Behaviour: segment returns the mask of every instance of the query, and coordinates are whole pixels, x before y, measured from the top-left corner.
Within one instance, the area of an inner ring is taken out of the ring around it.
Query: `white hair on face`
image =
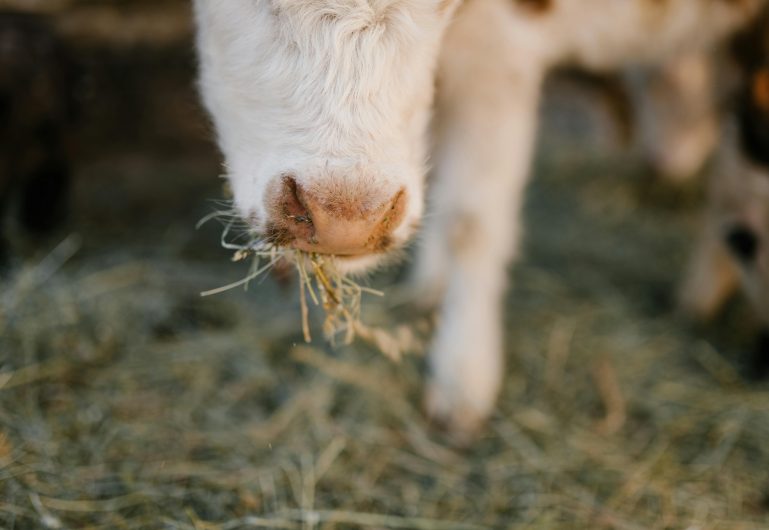
[[[425,133],[432,99],[434,68],[442,33],[448,18],[447,2],[436,0],[340,0],[321,2],[310,0],[195,0],[201,68],[201,91],[217,130],[238,209],[247,217],[263,217],[265,194],[270,182],[284,174],[290,174],[302,185],[315,185],[329,179],[340,179],[350,185],[374,185],[387,197],[403,187],[410,198],[405,221],[394,233],[396,239],[403,242],[422,212],[423,182],[427,155]]]

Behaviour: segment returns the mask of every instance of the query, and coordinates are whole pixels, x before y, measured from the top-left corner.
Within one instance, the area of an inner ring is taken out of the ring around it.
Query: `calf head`
[[[342,270],[357,271],[377,263],[391,250],[405,244],[421,217],[427,148],[425,135],[433,96],[434,68],[442,35],[456,1],[445,0],[196,0],[201,93],[214,123],[237,210],[255,232],[280,246],[338,256]]]

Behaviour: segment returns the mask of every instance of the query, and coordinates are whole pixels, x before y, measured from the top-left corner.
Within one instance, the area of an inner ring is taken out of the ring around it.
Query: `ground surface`
[[[420,413],[423,360],[413,357],[395,365],[362,344],[332,349],[321,343],[302,344],[296,285],[282,288],[272,281],[202,300],[198,292],[243,277],[245,265],[229,262],[229,254],[218,248],[216,224],[195,232],[194,225],[221,195],[217,161],[194,103],[188,56],[169,72],[166,57],[135,56],[152,75],[137,78],[125,63],[101,63],[85,151],[78,166],[72,221],[66,230],[24,255],[0,292],[0,527],[5,528],[399,528],[756,529],[769,527],[769,386],[746,382],[741,375],[741,352],[752,341],[750,320],[738,300],[725,320],[713,328],[695,329],[674,314],[673,293],[695,231],[699,201],[677,208],[644,197],[642,166],[633,154],[621,151],[609,138],[612,132],[584,97],[566,88],[550,98],[541,151],[526,210],[527,239],[507,301],[507,373],[499,408],[481,440],[464,452],[451,449]],[[391,325],[410,317],[397,272],[371,280],[389,295],[365,309],[364,318]]]

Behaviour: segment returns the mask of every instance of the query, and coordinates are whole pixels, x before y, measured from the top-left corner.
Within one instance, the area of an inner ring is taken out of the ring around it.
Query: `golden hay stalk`
[[[361,301],[364,293],[380,296],[384,296],[383,292],[363,286],[339,272],[333,256],[305,252],[300,250],[278,247],[271,243],[258,240],[243,244],[226,241],[233,224],[231,220],[225,225],[221,238],[221,246],[234,252],[232,260],[240,262],[252,256],[253,260],[249,273],[242,279],[223,286],[202,292],[200,296],[211,296],[242,286],[247,289],[249,283],[267,272],[283,259],[294,263],[299,279],[300,311],[301,323],[304,340],[309,344],[312,340],[309,321],[310,310],[308,300],[315,306],[321,307],[325,313],[323,328],[325,338],[334,345],[339,335],[343,335],[343,344],[351,344],[357,336],[375,347],[390,359],[397,361],[407,352],[421,353],[424,345],[410,326],[402,325],[391,331],[380,327],[368,326],[361,321]],[[198,226],[213,218],[221,216],[219,211],[201,220]]]

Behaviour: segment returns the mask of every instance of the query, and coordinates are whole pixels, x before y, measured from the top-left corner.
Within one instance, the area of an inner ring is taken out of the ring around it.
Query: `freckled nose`
[[[384,251],[391,245],[391,233],[402,223],[405,212],[407,198],[404,188],[393,194],[386,194],[364,182],[342,183],[333,181],[304,188],[293,177],[283,176],[271,195],[270,202],[270,233],[277,244],[311,252],[340,255],[357,255]]]

